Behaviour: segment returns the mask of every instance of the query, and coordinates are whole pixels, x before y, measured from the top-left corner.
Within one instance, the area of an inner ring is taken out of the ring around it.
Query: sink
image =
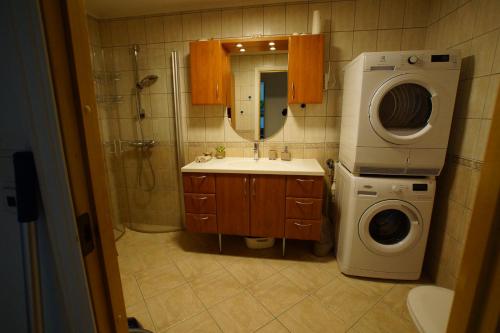
[[[248,168],[253,169],[253,168],[258,169],[263,169],[261,168],[270,169],[268,168],[274,169],[291,168],[291,164],[283,161],[273,160],[261,159],[257,160],[249,159],[239,159],[241,160],[229,161],[225,164],[229,167],[239,168],[246,169]]]
[[[192,162],[181,168],[182,172],[213,173],[257,174],[292,175],[320,176],[324,175],[324,171],[319,164],[316,159],[292,159],[291,161],[273,160],[266,158],[261,158],[257,161],[252,158],[227,157],[223,159],[211,159],[210,161],[203,163]]]

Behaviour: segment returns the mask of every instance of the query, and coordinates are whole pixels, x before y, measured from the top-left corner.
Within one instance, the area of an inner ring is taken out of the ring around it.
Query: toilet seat
[[[411,316],[420,333],[444,333],[446,330],[453,300],[454,292],[448,289],[435,286],[419,286],[410,291],[407,298],[407,305]]]

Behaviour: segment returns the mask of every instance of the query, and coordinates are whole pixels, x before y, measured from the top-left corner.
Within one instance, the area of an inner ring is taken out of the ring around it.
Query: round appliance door
[[[396,200],[386,200],[377,203],[369,207],[362,215],[359,222],[359,234],[360,238],[366,247],[374,253],[388,256],[397,255],[413,247],[420,239],[422,232],[422,219],[420,214],[414,206],[404,201]]]
[[[438,88],[430,85],[422,76],[415,74],[402,74],[386,81],[375,93],[370,104],[369,117],[371,125],[375,132],[383,139],[391,143],[398,144],[410,144],[415,142],[422,138],[431,130],[439,112],[439,100],[440,92]]]

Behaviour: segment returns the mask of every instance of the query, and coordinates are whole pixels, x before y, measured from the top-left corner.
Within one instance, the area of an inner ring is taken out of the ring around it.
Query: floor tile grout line
[[[136,277],[133,274],[133,277],[141,294],[143,303],[144,303],[147,312],[152,324],[153,324],[156,333],[157,331],[158,333],[158,329],[156,324],[151,314],[150,310],[143,293],[142,289],[141,289]]]

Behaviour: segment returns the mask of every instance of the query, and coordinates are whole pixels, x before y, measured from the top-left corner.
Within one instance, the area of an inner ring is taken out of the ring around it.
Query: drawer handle
[[[244,182],[244,195],[246,198],[247,194],[247,177],[245,177],[243,178]]]
[[[209,217],[196,217],[197,219],[201,221],[205,221],[209,219]]]
[[[205,176],[191,176],[191,178],[196,179],[201,179],[199,180],[204,179],[207,177]]]
[[[205,200],[209,198],[205,196],[206,197],[194,197],[194,199],[199,200]]]
[[[301,182],[311,182],[311,183],[315,181],[311,179],[296,179],[296,181]]]
[[[312,202],[308,202],[294,201],[299,205],[311,205],[314,203]]]
[[[303,224],[295,222],[294,221],[294,225],[295,225],[300,228],[308,228],[312,226],[312,224]]]

